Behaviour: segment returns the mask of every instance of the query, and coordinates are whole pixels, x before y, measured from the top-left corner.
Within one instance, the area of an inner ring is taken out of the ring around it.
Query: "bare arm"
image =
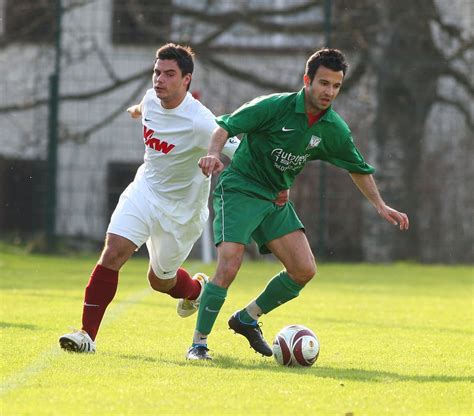
[[[216,174],[222,171],[225,165],[221,162],[220,157],[221,152],[229,136],[227,131],[220,127],[217,127],[213,132],[211,136],[211,140],[209,145],[208,150],[207,156],[200,158],[198,164],[202,171],[204,175],[209,176],[215,173]]]
[[[399,225],[400,230],[407,230],[409,227],[409,220],[407,215],[392,208],[385,204],[379,192],[373,176],[364,174],[350,173],[352,179],[361,192],[372,204],[377,210],[380,216],[394,225]]]

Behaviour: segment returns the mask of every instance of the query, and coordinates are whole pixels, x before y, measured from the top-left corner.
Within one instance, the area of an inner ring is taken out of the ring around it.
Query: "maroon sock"
[[[99,327],[107,307],[114,297],[118,286],[118,271],[112,270],[98,264],[94,269],[85,290],[84,302],[82,320],[82,329],[86,331],[94,341],[95,340]]]
[[[176,275],[176,284],[168,293],[171,297],[176,298],[196,299],[199,295],[201,290],[201,284],[197,280],[193,280],[187,271],[183,268],[179,268]]]

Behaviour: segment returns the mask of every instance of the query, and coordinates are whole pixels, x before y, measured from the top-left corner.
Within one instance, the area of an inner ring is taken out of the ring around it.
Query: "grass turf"
[[[195,318],[181,319],[175,314],[175,300],[149,290],[145,278],[148,263],[142,259],[131,259],[121,273],[118,293],[108,310],[97,340],[97,355],[66,354],[58,348],[57,339],[71,325],[79,326],[84,288],[96,257],[52,257],[8,252],[0,255],[1,293],[1,415],[108,414],[120,415],[157,414],[277,414],[364,415],[399,414],[453,415],[472,414],[472,267],[448,267],[398,263],[387,265],[348,264],[320,264],[318,276],[302,292],[300,297],[263,317],[263,331],[269,341],[284,326],[291,323],[305,324],[316,332],[321,342],[321,354],[314,367],[307,369],[280,368],[273,360],[253,353],[244,340],[228,331],[226,323],[228,316],[259,293],[271,276],[280,270],[279,263],[246,261],[229,293],[209,341],[214,362],[187,362],[183,357],[191,341]],[[214,266],[190,262],[186,265],[191,272],[203,271],[211,275]]]

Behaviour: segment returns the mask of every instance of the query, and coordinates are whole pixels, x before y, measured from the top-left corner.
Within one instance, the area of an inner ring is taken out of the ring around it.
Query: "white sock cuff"
[[[207,339],[208,335],[203,334],[198,331],[195,330],[193,338],[193,344],[200,344],[207,345]]]
[[[262,310],[257,304],[255,300],[254,300],[248,304],[245,308],[247,312],[253,319],[258,320],[261,315],[263,315],[263,311]]]

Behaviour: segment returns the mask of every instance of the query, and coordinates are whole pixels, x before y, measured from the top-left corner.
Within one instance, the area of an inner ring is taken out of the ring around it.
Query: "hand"
[[[201,169],[204,175],[208,177],[213,174],[217,174],[221,172],[224,168],[224,164],[221,162],[219,158],[213,155],[206,155],[208,156],[201,157],[198,162],[198,165]]]
[[[141,105],[137,104],[130,107],[126,110],[130,115],[133,119],[137,119],[137,118],[141,117],[142,113],[141,112],[140,106]]]
[[[385,204],[382,208],[378,209],[379,215],[384,218],[389,222],[394,225],[398,225],[400,230],[408,230],[409,226],[409,221],[408,216],[404,213],[399,212],[386,205]]]
[[[288,189],[280,191],[276,199],[277,200],[272,201],[278,206],[284,206],[289,200],[289,195],[290,191],[291,190]]]

